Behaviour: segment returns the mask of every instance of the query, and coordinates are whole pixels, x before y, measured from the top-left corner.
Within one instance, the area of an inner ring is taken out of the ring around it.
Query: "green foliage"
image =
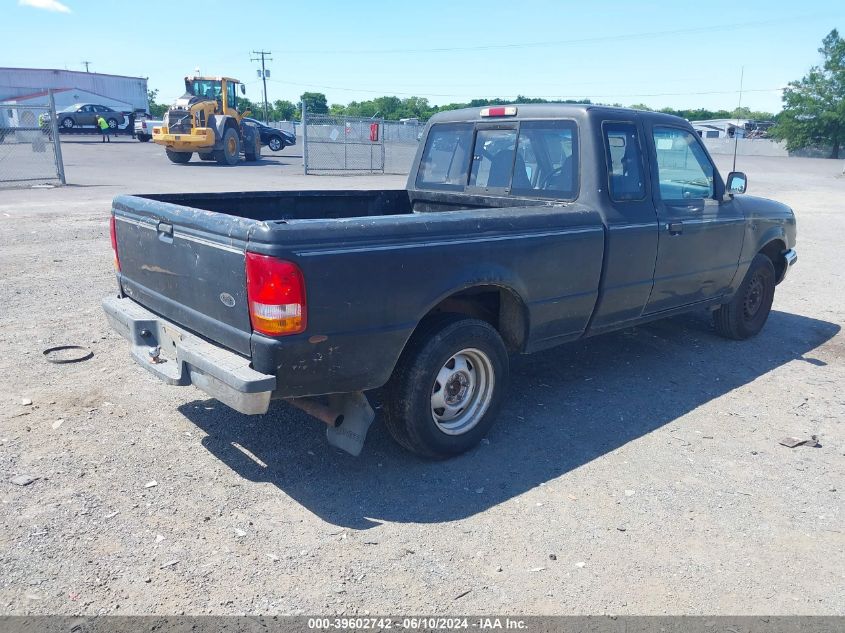
[[[156,103],[156,100],[159,90],[148,90],[148,111],[151,116],[156,119],[162,119],[168,108],[168,105]]]
[[[329,111],[327,101],[325,94],[316,92],[305,92],[300,96],[300,101],[305,103],[308,112],[312,114],[327,114]]]
[[[270,119],[273,121],[288,121],[293,120],[298,110],[297,106],[288,100],[275,100],[272,105],[272,110],[270,113]]]
[[[839,158],[840,149],[845,142],[845,41],[835,28],[824,38],[819,52],[823,58],[822,66],[813,66],[801,80],[791,82],[783,94],[784,109],[777,118],[777,123],[770,131],[770,135],[785,140],[789,151],[811,146],[828,145],[832,147],[831,158]]]

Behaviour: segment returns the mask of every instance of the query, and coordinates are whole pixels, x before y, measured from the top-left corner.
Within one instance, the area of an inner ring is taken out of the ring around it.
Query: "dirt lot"
[[[585,341],[515,361],[511,391],[498,425],[481,447],[458,459],[434,463],[414,458],[393,443],[380,423],[372,427],[363,455],[357,459],[327,447],[320,424],[279,402],[263,417],[242,417],[191,388],[166,387],[130,361],[125,343],[108,329],[98,301],[114,288],[107,224],[109,201],[117,192],[402,187],[403,177],[305,178],[295,147],[252,167],[221,168],[211,164],[170,165],[156,146],[124,140],[104,146],[81,139],[65,144],[68,178],[76,185],[61,189],[0,191],[0,483],[0,603],[4,614],[81,613],[416,613],[845,614],[845,347],[840,329],[845,313],[842,245],[845,240],[845,184],[838,161],[747,157],[739,166],[749,173],[750,193],[776,198],[796,208],[799,223],[798,266],[778,290],[771,319],[760,337],[740,344],[716,337],[705,314],[696,314]],[[93,349],[94,359],[75,365],[49,365],[40,351],[59,344],[82,344]],[[779,438],[817,434],[822,447],[785,449]],[[9,483],[20,473],[39,478],[27,487]]]

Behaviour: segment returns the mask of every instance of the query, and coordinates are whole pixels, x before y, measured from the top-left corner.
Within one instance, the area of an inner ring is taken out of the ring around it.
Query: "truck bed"
[[[242,218],[261,221],[275,221],[319,219],[331,219],[409,214],[415,212],[462,210],[489,207],[543,205],[541,201],[515,198],[495,198],[488,196],[473,196],[430,193],[425,195],[419,193],[413,194],[404,188],[395,190],[281,191],[215,193],[143,194],[135,197],[196,209],[215,212]]]
[[[252,360],[256,370],[273,374],[282,365],[290,368],[284,391],[289,396],[314,394],[317,384],[340,393],[365,380],[370,388],[382,385],[414,327],[430,308],[465,286],[465,279],[509,289],[524,302],[533,335],[526,348],[545,346],[583,333],[596,301],[604,251],[604,228],[598,212],[579,204],[503,197],[396,190],[368,191],[312,191],[118,196],[113,203],[121,292],[154,313]],[[309,323],[305,333],[276,339],[252,332],[246,293],[245,255],[247,251],[295,262],[305,279]],[[335,363],[327,381],[324,363]],[[323,343],[308,342],[315,334]]]

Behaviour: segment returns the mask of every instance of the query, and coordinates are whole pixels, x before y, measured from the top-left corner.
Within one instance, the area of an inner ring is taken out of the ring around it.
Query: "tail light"
[[[514,106],[501,106],[495,107],[482,108],[480,112],[480,117],[490,117],[513,116],[517,115],[517,108]]]
[[[113,250],[114,262],[115,271],[120,272],[120,264],[117,247],[116,228],[116,220],[114,215],[111,215],[109,224],[110,230],[110,235],[111,245]]]
[[[264,334],[275,336],[296,334],[306,330],[306,305],[304,280],[301,270],[293,263],[268,256],[246,252],[246,270],[247,292],[251,322],[254,330]]]

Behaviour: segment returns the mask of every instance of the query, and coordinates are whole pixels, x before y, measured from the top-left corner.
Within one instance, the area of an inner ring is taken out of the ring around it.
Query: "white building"
[[[37,120],[39,115],[44,112],[43,107],[48,101],[50,95],[46,90],[25,95],[21,95],[0,101],[0,125],[15,127],[21,126],[27,127],[32,125],[32,121]],[[132,104],[84,90],[68,89],[57,89],[53,91],[55,105],[57,112],[78,104],[92,103],[106,106],[121,112],[131,113],[134,109]],[[3,108],[4,105],[23,106],[15,108]],[[42,106],[28,110],[25,106]]]
[[[36,99],[39,94],[43,104],[47,103],[47,89],[61,90],[63,95],[68,91],[80,96],[79,100],[68,96],[72,100],[63,107],[79,102],[92,102],[113,107],[112,102],[121,109],[148,112],[147,85],[147,78],[53,69],[12,68],[0,68],[0,102],[11,102],[16,98]],[[59,93],[56,91],[57,109],[61,109],[59,102]],[[84,95],[95,95],[97,99],[89,97]]]

